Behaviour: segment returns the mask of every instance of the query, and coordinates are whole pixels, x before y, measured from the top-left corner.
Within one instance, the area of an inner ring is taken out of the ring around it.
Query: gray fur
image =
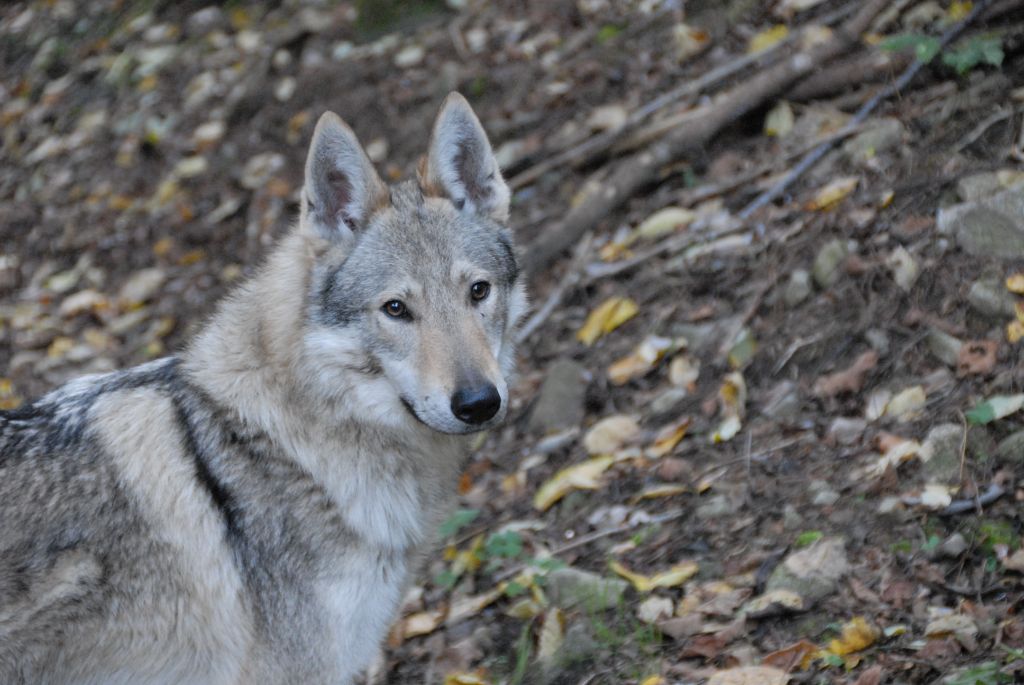
[[[0,414],[0,684],[71,685],[299,683],[345,685],[373,659],[420,557],[450,506],[457,477],[467,453],[467,434],[498,423],[505,413],[514,332],[526,304],[507,230],[487,210],[456,207],[450,198],[426,197],[415,181],[391,188],[384,203],[357,195],[380,182],[348,127],[326,116],[318,127],[348,145],[336,166],[350,176],[338,225],[329,230],[315,203],[325,201],[317,176],[331,159],[318,133],[311,147],[302,218],[255,277],[227,300],[186,353],[114,374],[81,378],[18,410]],[[501,388],[501,412],[483,425],[467,425],[450,415],[449,396],[471,375]],[[401,296],[409,301],[410,320],[393,320],[380,310],[381,299]],[[492,283],[489,297],[475,302],[467,293],[473,279]],[[469,111],[458,97],[444,105]],[[435,140],[428,154],[442,157]]]

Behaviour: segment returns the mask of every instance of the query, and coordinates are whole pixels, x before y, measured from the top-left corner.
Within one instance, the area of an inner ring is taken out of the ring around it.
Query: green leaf
[[[454,587],[458,580],[459,576],[450,570],[445,570],[435,576],[434,583],[439,587],[450,590]]]
[[[885,38],[880,45],[883,50],[896,52],[913,49],[916,58],[923,63],[930,63],[939,52],[941,43],[937,38],[921,34],[901,34]]]
[[[596,36],[597,41],[602,44],[606,43],[619,35],[622,30],[620,27],[613,24],[604,24],[599,30]]]
[[[505,587],[505,594],[511,598],[519,596],[527,592],[527,587],[515,581],[509,581]]]
[[[484,553],[487,557],[494,558],[516,558],[522,553],[523,545],[521,535],[513,530],[500,533],[495,533],[489,536],[484,545]]]
[[[473,522],[479,514],[479,510],[473,509],[458,509],[440,526],[439,533],[442,538],[452,537],[461,529]]]
[[[972,409],[965,413],[966,420],[973,425],[983,425],[1010,415],[1024,407],[1024,393],[1015,395],[998,395],[990,397],[977,405]]]
[[[806,547],[821,539],[824,535],[823,531],[815,530],[810,531],[806,531],[798,535],[794,542],[794,546],[799,548]]]

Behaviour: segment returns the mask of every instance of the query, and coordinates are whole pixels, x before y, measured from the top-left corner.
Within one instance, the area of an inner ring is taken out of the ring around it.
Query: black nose
[[[470,424],[481,424],[492,418],[499,410],[501,403],[501,399],[496,387],[488,383],[481,386],[458,389],[452,397],[451,402],[451,409],[454,415],[463,422]]]

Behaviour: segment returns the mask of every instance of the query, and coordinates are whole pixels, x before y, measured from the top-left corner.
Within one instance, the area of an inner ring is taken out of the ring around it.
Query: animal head
[[[326,401],[339,400],[392,425],[412,420],[442,433],[459,434],[483,430],[500,422],[507,412],[515,330],[526,309],[526,298],[507,225],[510,194],[480,122],[463,96],[453,92],[445,101],[436,120],[417,178],[391,187],[381,180],[351,129],[335,113],[324,113],[316,127],[306,162],[299,231],[315,246],[303,355],[314,367],[315,385]]]

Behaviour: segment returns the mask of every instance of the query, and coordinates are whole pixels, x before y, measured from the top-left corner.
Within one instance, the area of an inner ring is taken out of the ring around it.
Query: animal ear
[[[507,220],[510,194],[482,125],[465,98],[453,91],[444,102],[433,128],[427,155],[420,170],[420,184],[426,194],[448,197],[460,210],[482,214],[502,223]]]
[[[306,162],[303,198],[303,214],[322,236],[329,238],[344,237],[363,228],[374,210],[387,201],[388,192],[352,130],[334,112],[324,112],[316,126]]]

